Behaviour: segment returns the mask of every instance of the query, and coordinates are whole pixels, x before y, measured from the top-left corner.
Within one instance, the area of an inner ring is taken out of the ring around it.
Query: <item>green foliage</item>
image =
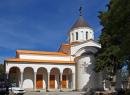
[[[115,86],[116,79],[115,81],[116,73],[117,69],[120,69],[123,63],[127,63],[128,64],[129,74],[130,76],[130,0],[111,0],[109,4],[108,5],[108,10],[104,12],[100,12],[99,19],[101,20],[100,23],[103,27],[99,42],[101,43],[102,47],[102,48],[98,53],[96,56],[96,64],[95,71],[97,72],[103,70],[105,70],[107,74],[106,79],[110,81],[111,81],[111,86]],[[128,95],[127,93],[126,95]]]
[[[100,13],[99,17],[101,21],[100,22],[103,27],[99,42],[101,43],[102,47],[102,48],[99,52],[96,57],[96,66],[95,70],[97,71],[104,70],[102,69],[106,68],[114,73],[116,72],[116,70],[120,68],[120,64],[124,62],[126,60],[130,60],[130,26],[130,0],[111,0],[109,4],[108,5],[108,10],[104,12],[100,12]]]
[[[118,53],[120,50],[121,49],[117,46],[113,46],[115,45],[111,46],[107,48],[101,50],[96,58],[96,62],[97,60],[96,65],[96,71],[98,71],[103,70],[106,66],[109,70],[110,68],[108,67],[114,67],[113,70],[116,66],[116,68],[119,68],[118,63],[120,63],[119,56],[118,58]]]

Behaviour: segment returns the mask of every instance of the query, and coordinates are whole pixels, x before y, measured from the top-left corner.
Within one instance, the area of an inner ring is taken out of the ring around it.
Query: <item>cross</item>
[[[79,7],[80,16],[82,16],[83,8],[82,4],[83,2],[84,1],[80,0],[80,9]]]
[[[79,10],[80,14],[81,17],[82,15],[82,8],[84,7],[80,6]]]

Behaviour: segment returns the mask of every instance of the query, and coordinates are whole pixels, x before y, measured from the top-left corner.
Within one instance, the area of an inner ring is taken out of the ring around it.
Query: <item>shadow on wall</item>
[[[92,89],[96,89],[97,84],[97,80],[96,77],[97,79],[96,74],[93,70],[94,68],[94,59],[93,55],[89,55],[91,56],[90,60],[91,61],[89,62],[93,64],[90,64],[86,67],[84,67],[85,71],[85,73],[86,73],[90,75],[89,80],[85,85],[82,90],[84,91],[88,91],[87,92],[91,90]]]
[[[87,91],[88,88],[93,88],[94,86],[94,81],[95,83],[94,79],[95,75],[94,71],[92,71],[93,66],[94,68],[93,64],[91,64],[89,65],[87,66],[89,67],[85,67],[85,72],[89,74],[90,75],[89,80],[85,85],[83,88],[83,91]]]
[[[94,64],[90,64],[90,66],[89,64],[87,68],[86,66],[85,69],[86,73],[90,74],[89,80],[85,85],[82,90],[86,92],[84,95],[94,95],[96,87],[94,86],[97,86],[97,82],[96,75],[94,71],[92,71],[94,67]]]

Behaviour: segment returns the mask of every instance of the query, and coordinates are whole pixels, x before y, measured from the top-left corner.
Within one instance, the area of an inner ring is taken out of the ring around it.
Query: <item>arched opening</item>
[[[9,74],[9,80],[12,85],[12,86],[16,86],[19,87],[20,85],[20,69],[17,67],[12,67],[11,69],[10,67]]]
[[[60,88],[60,70],[56,68],[52,68],[50,74],[49,85],[50,89],[55,89],[56,87],[56,89]]]
[[[32,68],[31,67],[27,67],[24,69],[23,76],[23,88],[33,89],[34,87],[34,72]]]
[[[72,88],[72,70],[69,68],[67,68],[63,70],[62,81],[62,88],[70,88],[68,89]]]
[[[37,71],[36,80],[36,88],[39,89],[46,89],[48,84],[48,81],[47,76],[48,78],[47,70],[46,69],[41,67],[41,69],[40,67]]]
[[[86,33],[86,40],[88,40],[88,30]]]

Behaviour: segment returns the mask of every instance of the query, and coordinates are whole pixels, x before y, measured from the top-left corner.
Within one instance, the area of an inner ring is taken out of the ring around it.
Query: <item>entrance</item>
[[[37,75],[36,78],[36,88],[39,89],[43,88],[43,76],[41,75]]]
[[[50,88],[53,88],[54,90],[55,86],[55,75],[50,75]]]
[[[66,75],[62,75],[62,88],[67,88],[67,76]]]

